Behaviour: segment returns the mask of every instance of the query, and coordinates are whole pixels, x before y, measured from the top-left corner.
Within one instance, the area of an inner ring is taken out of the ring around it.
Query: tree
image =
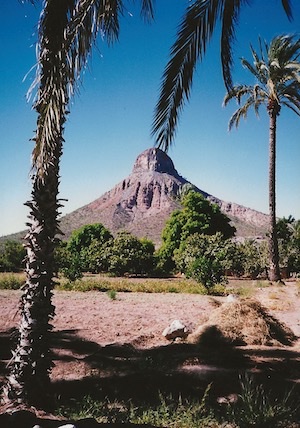
[[[112,241],[113,237],[109,230],[104,227],[101,223],[94,223],[96,224],[86,225],[76,230],[72,233],[67,245],[72,260],[72,256],[79,259],[82,271],[86,271],[99,272],[107,269],[107,265],[105,262],[101,263],[101,254],[105,255],[103,250],[108,242]]]
[[[24,261],[25,255],[25,250],[22,244],[19,242],[11,240],[5,240],[3,247],[0,251],[0,271],[5,272],[17,272],[22,269],[22,265]]]
[[[180,247],[181,243],[185,241],[189,236],[195,233],[201,233],[207,235],[213,235],[218,232],[222,233],[223,240],[233,236],[235,232],[235,228],[231,226],[229,218],[220,211],[218,205],[210,203],[203,195],[192,190],[182,196],[182,210],[175,210],[167,221],[165,227],[162,232],[162,245],[158,251],[158,255],[160,259],[160,265],[168,271],[172,270],[175,265],[173,259],[174,251]]]
[[[112,245],[108,249],[108,254],[107,256],[109,265],[108,270],[115,275],[122,276],[126,273],[131,274],[148,274],[152,272],[154,263],[153,253],[154,255],[154,244],[147,239],[142,239],[140,240],[128,232],[124,231],[118,233],[114,240]]]
[[[177,269],[186,274],[188,278],[190,277],[201,283],[209,290],[214,285],[226,282],[226,271],[230,269],[232,264],[232,257],[234,250],[234,244],[229,240],[224,239],[224,237],[219,231],[216,234],[208,235],[197,233],[192,234],[184,241],[180,245],[179,249],[174,251],[174,258]]]
[[[259,40],[260,46],[259,55],[251,45],[251,50],[253,58],[253,65],[244,58],[241,59],[242,64],[254,77],[256,82],[253,86],[249,85],[239,85],[232,87],[225,97],[224,102],[226,106],[231,99],[236,99],[240,106],[232,116],[229,122],[229,130],[234,126],[238,127],[241,118],[246,118],[249,111],[252,107],[258,116],[260,106],[265,106],[269,116],[269,275],[271,281],[281,281],[279,263],[278,242],[276,228],[276,194],[275,190],[276,178],[276,134],[277,118],[280,114],[281,106],[286,106],[299,116],[300,114],[300,63],[299,59],[300,49],[300,39],[295,40],[292,36],[281,35],[274,38],[269,45]],[[241,105],[241,101],[246,97],[243,105]]]
[[[163,75],[159,98],[156,105],[151,134],[155,136],[158,147],[167,151],[174,139],[178,122],[179,115],[183,108],[185,101],[189,100],[194,73],[197,62],[203,60],[209,43],[219,22],[221,26],[221,60],[223,77],[227,91],[231,88],[232,84],[231,70],[233,65],[233,51],[232,46],[235,40],[235,30],[237,26],[241,9],[246,5],[253,4],[251,0],[194,0],[189,2],[185,13],[178,27],[177,38],[171,49],[170,59],[165,68]],[[292,18],[291,0],[280,0],[288,19]]]
[[[38,61],[36,82],[37,92],[34,107],[38,115],[36,134],[33,139],[35,143],[32,155],[32,186],[31,199],[27,204],[30,210],[27,224],[29,228],[25,241],[27,253],[26,260],[26,281],[21,299],[21,318],[18,341],[10,365],[10,373],[4,388],[4,397],[14,406],[19,403],[26,406],[49,407],[51,400],[47,395],[51,393],[50,384],[50,375],[52,360],[49,346],[50,332],[52,327],[50,323],[54,316],[54,307],[52,303],[54,260],[54,252],[60,232],[58,219],[61,202],[58,197],[59,190],[59,162],[62,154],[64,125],[67,117],[70,99],[79,81],[80,73],[87,62],[88,56],[99,32],[110,44],[119,38],[119,18],[123,11],[123,1],[109,0],[105,1],[87,0],[44,0],[39,26]],[[143,15],[151,19],[153,12],[151,0],[141,1]],[[35,0],[28,0],[34,4]]]
[[[288,278],[291,272],[295,273],[299,273],[300,265],[300,225],[300,221],[296,221],[291,215],[287,218],[284,217],[278,220],[276,225],[278,241],[280,266],[285,272]]]

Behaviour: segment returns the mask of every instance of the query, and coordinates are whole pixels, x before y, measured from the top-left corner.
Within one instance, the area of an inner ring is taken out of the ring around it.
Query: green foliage
[[[66,281],[66,279],[61,279],[56,288],[60,290],[88,292],[86,291],[98,291],[107,292],[110,290],[114,290],[117,292],[133,292],[156,293],[178,293],[201,294],[207,294],[205,287],[200,285],[195,281],[191,279],[180,278],[168,279],[141,278],[132,280],[131,278],[125,278],[104,277],[98,276],[84,277],[73,282]]]
[[[257,278],[261,274],[265,273],[268,265],[268,250],[266,241],[259,242],[252,240],[246,240],[237,246],[240,253],[240,259],[242,262],[242,267],[243,273],[253,279]]]
[[[227,269],[229,269],[231,264],[232,244],[229,240],[225,240],[220,232],[213,235],[207,235],[195,233],[182,242],[178,250],[175,251],[174,258],[177,269],[186,274],[186,276],[194,279],[209,289],[214,285],[226,282],[225,274]]]
[[[57,272],[62,272],[67,279],[72,282],[78,279],[82,278],[83,274],[82,264],[80,252],[79,254],[71,252],[68,247],[68,244],[64,242],[60,242],[60,244],[56,247],[54,255],[55,264],[55,268]]]
[[[83,271],[99,272],[107,270],[107,261],[105,256],[107,247],[111,242],[113,238],[109,230],[104,227],[101,223],[86,225],[73,232],[67,244],[67,248],[70,253],[75,259],[72,263]]]
[[[150,405],[146,403],[135,405],[133,403],[115,400],[111,402],[109,399],[101,400],[87,396],[79,401],[72,400],[68,403],[61,404],[57,411],[58,415],[75,420],[86,418],[95,418],[100,424],[132,424],[162,427],[187,428],[224,428],[275,427],[296,427],[295,421],[299,410],[296,396],[292,390],[284,395],[273,399],[265,390],[261,384],[256,384],[250,376],[243,376],[240,381],[241,391],[236,402],[227,404],[225,408],[216,409],[211,403],[210,390],[212,384],[208,385],[201,399],[185,399],[181,397],[165,396],[160,393],[158,399],[158,403]]]
[[[287,218],[283,218],[278,220],[276,226],[278,242],[280,263],[281,268],[286,268],[288,276],[291,272],[298,273],[300,272],[300,220],[296,221],[291,215]]]
[[[2,273],[0,276],[0,289],[16,290],[21,288],[24,285],[25,281],[25,275],[23,274],[18,274],[18,275],[11,273]]]
[[[24,260],[26,253],[25,249],[21,243],[16,241],[10,240],[6,240],[4,244],[0,251],[0,272],[17,272],[21,270],[24,266]]]
[[[108,290],[107,293],[108,297],[112,300],[116,300],[117,296],[117,294],[116,290],[112,289]]]
[[[108,271],[115,275],[122,276],[125,274],[148,274],[152,272],[154,265],[154,246],[152,242],[146,239],[140,240],[132,235],[128,232],[122,231],[124,232],[119,232],[113,241],[112,245],[108,249],[108,253],[107,255],[109,263]]]
[[[175,266],[172,259],[175,251],[191,235],[196,233],[208,235],[214,235],[219,231],[224,239],[232,237],[235,232],[235,228],[231,226],[229,218],[222,213],[216,204],[212,204],[198,192],[191,190],[184,194],[182,200],[182,209],[174,211],[167,222],[162,234],[162,245],[158,252],[160,266],[165,268],[166,272],[172,270]]]
[[[284,422],[291,421],[297,410],[297,405],[293,401],[292,394],[292,389],[281,398],[272,398],[270,394],[265,391],[263,385],[255,383],[252,377],[245,375],[240,379],[241,391],[238,402],[228,407],[227,417],[234,422],[241,428],[247,428],[252,426],[263,427],[270,427],[277,426],[277,423],[281,421]],[[282,426],[294,426],[289,424],[290,425],[279,425]]]

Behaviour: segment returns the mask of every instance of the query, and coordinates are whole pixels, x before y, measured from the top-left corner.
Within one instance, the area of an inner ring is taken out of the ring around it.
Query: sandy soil
[[[232,384],[233,372],[237,377],[241,368],[265,374],[268,379],[276,375],[276,382],[279,387],[282,379],[290,381],[300,386],[300,345],[299,340],[292,346],[279,349],[272,347],[243,347],[242,351],[229,351],[225,349],[202,351],[180,343],[170,344],[162,335],[163,330],[175,319],[179,319],[188,326],[191,332],[208,319],[210,312],[227,298],[171,293],[162,294],[140,293],[117,293],[115,301],[103,292],[88,292],[84,293],[57,291],[53,294],[57,314],[54,320],[53,345],[55,367],[52,372],[52,379],[58,383],[69,383],[69,389],[74,389],[74,381],[81,380],[81,395],[86,391],[91,391],[91,382],[84,388],[82,379],[89,379],[94,382],[93,387],[99,388],[98,380],[101,376],[101,386],[105,395],[121,394],[121,389],[128,391],[128,384],[124,376],[140,373],[139,386],[130,384],[130,395],[135,387],[137,394],[144,393],[150,375],[152,387],[161,390],[170,380],[175,381],[174,372],[181,376],[178,380],[178,390],[194,388],[194,392],[198,387],[193,384],[191,377],[199,379],[205,375],[208,381],[214,381],[219,376],[220,368],[227,377],[222,383],[222,388],[217,394],[225,394],[230,392],[228,378]],[[300,298],[299,287],[294,282],[282,287],[271,286],[257,290],[255,297],[280,321],[284,323],[299,337],[300,333]],[[19,317],[17,310],[20,291],[1,290],[0,295],[1,316],[0,321],[0,374],[2,381],[6,371],[5,364],[9,360],[11,345],[9,341],[12,329],[17,327]],[[104,379],[108,379],[105,387]]]

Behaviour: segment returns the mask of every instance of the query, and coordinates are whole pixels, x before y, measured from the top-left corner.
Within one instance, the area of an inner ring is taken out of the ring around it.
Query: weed
[[[23,274],[3,273],[1,273],[0,278],[0,289],[2,289],[15,290],[20,289],[25,282],[25,275]]]
[[[108,297],[112,300],[116,300],[117,292],[113,289],[109,290],[107,292]]]
[[[270,395],[266,392],[261,384],[256,384],[251,376],[246,375],[240,377],[241,393],[237,402],[231,406],[228,407],[227,416],[229,420],[233,421],[241,428],[247,428],[251,426],[268,427],[273,427],[277,423],[282,421],[291,420],[300,406],[292,402],[292,394],[293,390],[291,390],[280,399],[272,399]]]

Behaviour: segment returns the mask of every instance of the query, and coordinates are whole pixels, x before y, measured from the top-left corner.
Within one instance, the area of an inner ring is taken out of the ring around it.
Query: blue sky
[[[144,150],[153,146],[154,142],[150,135],[151,123],[164,67],[168,59],[170,46],[175,39],[176,29],[188,0],[156,0],[156,22],[148,26],[140,20],[138,8],[131,5],[122,22],[119,43],[109,48],[99,39],[87,69],[84,73],[79,95],[74,98],[65,131],[65,143],[61,166],[60,198],[68,199],[62,211],[63,215],[94,200],[130,174],[136,157]],[[190,103],[184,109],[174,144],[169,153],[179,173],[201,189],[224,200],[238,203],[268,213],[268,116],[263,110],[259,120],[251,113],[240,125],[239,130],[227,131],[228,120],[237,106],[222,107],[225,90],[222,80],[219,56],[219,41],[216,34],[211,43],[204,61],[196,70]],[[36,28],[41,6],[23,5],[16,0],[0,3],[0,37],[1,41],[0,60],[0,118],[1,140],[0,173],[0,236],[24,230],[28,209],[22,204],[31,197],[30,158],[33,145],[31,141],[36,125],[36,115],[26,97],[26,93],[34,77],[35,54]],[[253,6],[244,8],[236,34],[234,83],[246,83],[249,77],[238,61],[241,55],[251,60],[249,44],[257,46],[258,35],[269,41],[273,36],[284,33],[296,33],[300,27],[300,1],[294,0],[294,20],[291,24],[283,13],[280,0],[253,1]],[[299,184],[300,180],[300,146],[299,142],[300,118],[291,112],[283,109],[278,120],[277,213],[279,217],[291,215],[300,220]]]

